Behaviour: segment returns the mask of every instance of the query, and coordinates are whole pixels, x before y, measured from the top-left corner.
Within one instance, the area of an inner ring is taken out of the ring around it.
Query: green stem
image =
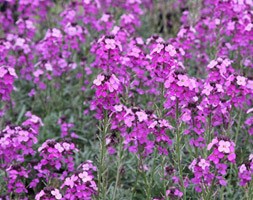
[[[165,158],[163,157],[161,166],[162,168],[162,175],[161,179],[162,177],[163,191],[165,197],[166,195],[166,190],[167,188],[165,180],[165,172],[164,174],[165,168]]]
[[[212,181],[211,186],[209,192],[207,192],[207,194],[204,199],[205,200],[212,200],[213,190],[213,189],[215,185],[215,180],[217,173],[217,169],[215,172],[215,175]]]
[[[183,171],[182,167],[181,158],[182,157],[180,147],[181,149],[181,138],[180,127],[178,123],[179,123],[179,107],[178,100],[177,98],[176,107],[176,151],[177,163],[179,175],[180,180],[181,184],[181,190],[183,193],[183,199],[186,200],[186,193],[184,185],[183,175]]]
[[[140,175],[142,175],[143,171],[142,172],[143,166],[142,156],[141,154],[140,145],[138,141],[137,140],[138,146],[138,150],[137,161],[137,163],[138,161],[136,170],[137,172],[135,184],[133,190],[131,199],[133,199],[134,196],[136,192],[139,178]]]
[[[134,198],[134,194],[135,195],[138,183],[140,173],[139,166],[139,160],[137,156],[138,162],[136,169],[137,174],[136,175],[135,182],[134,186],[132,190],[131,200],[135,199]]]
[[[100,154],[98,168],[98,183],[99,199],[104,200],[106,199],[106,190],[107,186],[106,179],[106,175],[107,169],[105,161],[106,155],[106,135],[107,135],[110,124],[109,122],[108,115],[107,111],[104,111],[104,116],[103,123],[101,127],[101,134],[103,134],[99,137],[100,143]]]
[[[153,161],[152,164],[151,173],[149,177],[149,180],[147,184],[147,197],[148,199],[152,199],[152,191],[154,179],[155,169],[155,163],[157,155],[157,149],[154,149]]]
[[[113,198],[111,199],[115,200],[117,192],[120,179],[120,173],[122,169],[122,162],[124,155],[123,146],[123,142],[121,137],[120,134],[118,134],[120,139],[120,142],[118,154],[117,170],[116,179],[115,186],[113,194]]]
[[[247,200],[252,200],[253,198],[253,183],[252,179],[249,185],[248,190],[247,192],[246,190]]]
[[[208,127],[209,125],[208,130],[208,145],[210,143],[212,138],[211,137],[212,121],[212,114],[210,114],[208,120]]]
[[[240,125],[241,127],[242,116],[242,109],[240,109],[239,116],[239,120],[236,128],[235,139],[235,144],[237,144],[237,143],[239,132],[241,129]]]

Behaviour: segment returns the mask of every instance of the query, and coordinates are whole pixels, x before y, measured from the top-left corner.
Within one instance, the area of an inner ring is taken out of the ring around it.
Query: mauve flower
[[[114,107],[117,112],[121,112],[123,110],[123,106],[121,105],[115,105]]]
[[[71,187],[69,188],[73,188],[75,184],[75,181],[78,180],[78,177],[74,175],[70,176],[72,177],[67,177],[65,180],[64,185],[69,186]]]
[[[64,142],[63,141],[62,146],[66,151],[69,151],[71,149],[71,145],[68,143]]]
[[[106,82],[109,90],[111,92],[118,90],[118,89],[120,82],[118,78],[113,74],[112,75],[110,78],[109,82]]]
[[[219,141],[219,145],[218,148],[219,152],[230,153],[230,145],[231,145],[229,141],[226,141],[223,140]]]
[[[137,58],[138,58],[140,53],[141,53],[141,50],[139,48],[135,47],[134,46],[129,54],[129,56],[133,56]]]
[[[217,138],[215,138],[210,142],[212,143],[208,144],[207,150],[210,150],[213,146],[214,145],[218,143],[219,142]]]
[[[159,54],[164,47],[164,45],[159,43],[158,43],[156,47],[155,47],[151,53],[151,55],[155,53],[155,52]]]
[[[236,158],[236,154],[234,153],[230,153],[227,158],[229,158],[227,159],[231,162],[234,162]]]
[[[158,123],[159,122],[155,121],[151,123],[148,128],[154,128]]]
[[[210,166],[210,165],[205,159],[201,159],[198,164],[198,166],[200,166],[204,171],[205,169],[205,168]]]
[[[190,82],[189,83],[189,79],[187,75],[180,75],[182,74],[178,75],[179,82],[178,80],[177,84],[180,86],[183,86],[188,87]]]
[[[247,79],[245,77],[241,76],[237,76],[236,79],[237,79],[237,83],[238,85],[245,86],[246,85],[246,81]]]
[[[138,118],[138,119],[140,122],[145,121],[149,118],[148,117],[147,114],[143,111],[139,111],[137,112],[136,113],[136,114]]]
[[[103,83],[102,82],[105,78],[105,76],[100,74],[99,74],[95,80],[94,79],[93,84],[97,85],[95,86],[99,86]]]
[[[187,122],[191,120],[191,113],[190,113],[186,111],[186,112],[183,113],[182,118],[181,116],[182,121]]]
[[[222,163],[220,163],[216,165],[216,167],[218,171],[221,175],[226,175],[227,165]]]
[[[41,191],[37,194],[36,193],[35,200],[39,200],[44,196],[45,192],[43,190]]]
[[[51,193],[57,200],[62,199],[62,195],[60,193],[58,189],[55,189],[51,191]]]
[[[246,31],[251,31],[253,28],[253,24],[251,23],[249,23],[245,28]]]
[[[6,73],[8,72],[7,69],[6,69],[2,67],[0,69],[0,78],[3,78]]]
[[[175,47],[171,45],[167,45],[165,48],[165,51],[169,53],[171,55],[169,56],[173,56],[172,57],[176,55],[177,52],[176,51]]]
[[[105,41],[105,48],[108,49],[115,49],[116,47],[116,43],[114,39],[112,39],[106,38]]]
[[[209,84],[205,84],[203,91],[202,89],[202,94],[204,94],[208,96],[209,96],[211,92],[213,89],[213,87]]]
[[[241,165],[239,168],[239,172],[242,173],[248,169],[246,168],[245,164]]]
[[[62,144],[57,143],[57,145],[56,143],[54,147],[61,153],[65,150],[64,149],[61,145]]]
[[[78,175],[79,177],[80,178],[81,178],[83,182],[87,182],[92,180],[92,176],[88,176],[90,175],[85,171],[83,172]]]

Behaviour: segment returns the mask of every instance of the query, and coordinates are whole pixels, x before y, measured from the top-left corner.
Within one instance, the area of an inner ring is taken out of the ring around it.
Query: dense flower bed
[[[253,137],[253,0],[204,0],[188,1],[184,0],[164,1],[140,0],[72,0],[64,1],[42,0],[0,0],[0,181],[0,199],[34,199],[38,200],[55,199],[87,200],[94,199],[108,200],[129,199],[165,200],[170,199],[253,199]]]

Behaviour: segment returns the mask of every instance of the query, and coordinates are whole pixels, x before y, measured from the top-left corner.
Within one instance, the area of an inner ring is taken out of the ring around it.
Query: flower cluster
[[[119,99],[117,95],[120,93],[120,81],[114,74],[110,75],[99,74],[95,80],[93,82],[96,88],[96,94],[95,92],[96,98],[92,103],[92,107],[97,110],[97,118],[102,118],[103,116],[103,110],[105,110],[112,111],[114,105],[119,103]]]
[[[17,77],[17,76],[14,69],[8,66],[3,65],[1,66],[0,67],[0,96],[2,101],[6,101],[10,100],[10,95],[14,87],[14,81]]]
[[[38,193],[35,197],[35,200],[39,200],[46,199],[53,200],[57,199],[58,200],[62,199],[62,196],[58,189],[51,187],[47,187],[45,188]]]
[[[253,156],[252,153],[249,157],[249,161],[245,163],[240,166],[239,167],[239,173],[238,175],[240,180],[240,184],[241,186],[245,186],[245,185],[249,184],[252,179],[253,171]]]
[[[59,177],[63,178],[65,177],[67,172],[70,172],[74,170],[74,165],[75,165],[73,157],[73,155],[77,150],[74,144],[74,143],[67,141],[57,142],[54,140],[47,140],[47,141],[43,143],[41,147],[39,147],[38,151],[40,154],[41,159],[38,164],[34,166],[34,169],[38,171],[37,176],[40,178],[45,178],[47,181],[52,178]],[[61,173],[61,169],[65,171],[65,173]]]
[[[225,137],[216,137],[218,138],[214,138],[210,144],[208,144],[207,150],[212,150],[211,154],[205,159],[200,157],[196,159],[193,160],[189,167],[192,172],[194,173],[194,177],[192,181],[195,185],[195,189],[197,192],[201,192],[206,186],[211,187],[212,184],[216,183],[216,182],[222,186],[226,186],[227,182],[224,177],[227,173],[228,165],[230,163],[235,164],[235,160],[236,156],[235,151],[235,145],[229,138]]]
[[[69,136],[73,138],[78,138],[78,136],[73,132],[71,132],[71,130],[74,126],[74,124],[73,123],[69,123],[65,122],[65,117],[61,117],[58,121],[59,126],[60,124],[61,132],[61,137],[63,138]]]
[[[61,188],[65,188],[65,193],[64,198],[67,199],[88,199],[86,200],[92,199],[92,195],[96,194],[98,189],[96,184],[94,180],[93,172],[97,170],[96,169],[95,165],[94,167],[91,161],[86,161],[86,162],[82,164],[77,168],[77,172],[76,172],[71,176],[66,178]]]
[[[0,199],[92,199],[95,195],[100,199],[126,199],[130,190],[132,199],[188,199],[188,194],[194,194],[194,199],[229,199],[233,195],[253,199],[253,194],[248,188],[252,186],[253,163],[252,154],[247,162],[242,162],[252,146],[253,124],[253,83],[252,74],[253,62],[252,58],[253,46],[253,0],[247,0],[158,1],[146,0],[71,0],[67,1],[35,0],[0,0],[0,102],[0,171]],[[230,187],[226,192],[222,192],[223,186]],[[190,188],[195,188],[196,193],[191,193]]]
[[[25,156],[30,155],[34,155],[35,151],[33,149],[33,145],[37,143],[37,139],[35,130],[33,128],[26,126],[12,126],[10,125],[0,132],[0,160],[1,160],[0,164],[0,168],[4,168],[10,165],[11,163],[16,162],[24,162],[25,160]]]
[[[226,137],[219,137],[213,139],[210,144],[208,144],[207,150],[209,150],[213,149],[212,153],[209,155],[208,159],[214,163],[214,164],[218,164],[223,162],[226,161],[233,163],[235,163],[236,154],[235,153],[235,146],[234,142],[230,141],[230,139]]]
[[[6,170],[8,177],[7,179],[8,183],[8,191],[11,192],[15,192],[19,194],[25,193],[29,192],[28,191],[25,184],[22,181],[23,178],[28,178],[28,172],[25,168],[18,164],[14,164],[16,165],[12,165],[8,168]]]
[[[121,129],[121,135],[124,139],[124,146],[131,152],[137,153],[141,149],[143,149],[143,155],[147,155],[152,153],[155,146],[156,146],[161,154],[168,154],[167,146],[172,145],[172,141],[166,132],[169,130],[173,129],[173,128],[166,119],[160,119],[154,114],[150,111],[145,111],[137,107],[131,107],[129,108],[125,106],[121,105],[114,105],[114,111],[111,115],[112,121],[112,129]]]

